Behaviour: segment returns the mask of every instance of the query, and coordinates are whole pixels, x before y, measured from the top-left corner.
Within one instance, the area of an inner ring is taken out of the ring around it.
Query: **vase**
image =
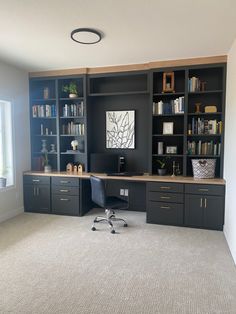
[[[52,169],[51,165],[45,165],[44,168],[44,172],[48,173],[52,171]]]
[[[0,188],[2,188],[6,187],[6,178],[4,177],[0,177]]]
[[[166,169],[158,169],[158,175],[162,176],[166,174]]]
[[[69,98],[77,98],[79,96],[77,94],[71,93],[69,94]]]

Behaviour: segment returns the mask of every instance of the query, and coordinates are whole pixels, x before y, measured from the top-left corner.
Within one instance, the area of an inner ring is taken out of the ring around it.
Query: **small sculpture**
[[[78,142],[77,140],[73,140],[71,143],[71,145],[74,151],[77,150]]]
[[[73,164],[72,163],[68,163],[66,166],[66,171],[68,172],[72,172],[73,170]]]
[[[78,166],[78,174],[82,175],[83,169],[82,165],[80,163]]]

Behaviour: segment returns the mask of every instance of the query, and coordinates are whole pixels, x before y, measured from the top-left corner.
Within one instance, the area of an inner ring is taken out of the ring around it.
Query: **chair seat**
[[[113,196],[109,196],[107,197],[106,198],[105,203],[105,207],[109,209],[122,209],[128,207],[128,203],[127,201],[117,197]]]

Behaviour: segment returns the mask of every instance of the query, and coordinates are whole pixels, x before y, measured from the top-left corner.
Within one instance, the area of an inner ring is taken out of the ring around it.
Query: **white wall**
[[[12,102],[13,116],[13,141],[14,151],[15,173],[15,185],[6,189],[0,189],[0,222],[16,215],[19,213],[23,212],[23,191],[22,172],[30,169],[30,141],[29,137],[30,133],[29,126],[29,121],[28,80],[28,76],[27,72],[6,64],[0,61],[0,99]]]
[[[225,217],[225,221],[224,232],[230,249],[235,262],[236,264],[236,140],[235,142],[236,134],[236,38],[230,50],[228,55],[227,70],[227,78],[226,101],[226,109],[225,132],[225,148],[224,171],[224,176],[226,180],[226,198]]]

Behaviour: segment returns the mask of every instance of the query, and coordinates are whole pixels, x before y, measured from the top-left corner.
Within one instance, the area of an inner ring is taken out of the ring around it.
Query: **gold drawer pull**
[[[172,197],[162,196],[161,195],[161,199],[170,199]]]
[[[69,201],[69,199],[61,198],[60,197],[60,201]]]
[[[64,189],[60,190],[60,192],[64,192],[65,193],[69,192],[69,190],[65,190]]]
[[[164,186],[159,187],[162,189],[170,189],[172,187]]]
[[[31,181],[36,182],[40,182],[40,180],[38,179],[34,179]]]
[[[209,189],[201,188],[197,190],[202,191],[206,191],[204,192],[209,191]]]
[[[162,209],[170,209],[172,207],[166,206],[161,206]]]
[[[62,181],[59,182],[64,184],[65,183],[69,183],[69,181],[60,180]]]

